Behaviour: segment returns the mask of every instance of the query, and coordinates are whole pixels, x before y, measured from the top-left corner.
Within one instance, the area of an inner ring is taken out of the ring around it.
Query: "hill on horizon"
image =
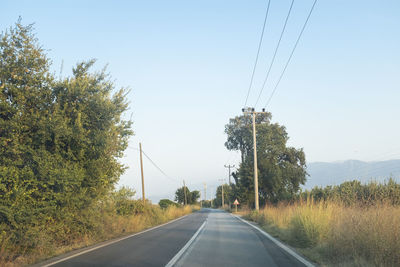
[[[338,185],[346,181],[357,180],[361,181],[363,184],[371,181],[384,182],[391,178],[400,183],[400,159],[392,159],[394,160],[376,161],[369,162],[357,160],[350,160],[330,162],[312,162],[307,164],[307,171],[310,176],[307,179],[307,181],[303,188],[310,189],[316,186]]]

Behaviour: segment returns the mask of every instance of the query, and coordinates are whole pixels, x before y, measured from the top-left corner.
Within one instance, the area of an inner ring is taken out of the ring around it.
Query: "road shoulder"
[[[242,216],[230,214],[234,217],[240,221],[246,224],[263,237],[267,239],[272,242],[284,252],[289,255],[291,256],[301,263],[308,267],[313,267],[317,265],[305,258],[302,254],[298,252],[293,248],[288,245],[284,244],[283,242],[272,236],[263,229],[256,223],[252,221],[248,221],[240,217]]]

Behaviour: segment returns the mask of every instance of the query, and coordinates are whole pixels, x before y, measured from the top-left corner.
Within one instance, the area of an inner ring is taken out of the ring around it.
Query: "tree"
[[[200,192],[196,190],[195,190],[191,192],[187,187],[183,187],[178,188],[175,193],[175,201],[176,201],[181,204],[185,204],[185,190],[186,192],[186,196],[187,204],[196,204],[198,199],[200,198]]]
[[[177,207],[181,206],[179,204],[168,199],[161,199],[159,202],[159,206],[163,209],[165,209],[171,206]]]
[[[285,127],[275,123],[270,122],[272,117],[270,113],[256,115],[258,168],[259,178],[259,194],[261,203],[268,201],[273,202],[292,198],[294,194],[298,192],[301,184],[304,184],[306,180],[306,170],[305,156],[303,150],[287,146],[288,136]],[[238,169],[233,175],[235,182],[233,189],[233,194],[242,203],[246,203],[250,205],[254,205],[254,188],[253,179],[254,175],[253,164],[253,147],[252,126],[250,116],[243,115],[230,119],[229,123],[225,127],[225,132],[227,135],[227,140],[225,146],[230,150],[240,151],[242,160]]]
[[[123,121],[122,114],[127,110],[126,89],[116,90],[114,83],[104,70],[93,74],[90,69],[96,61],[81,62],[73,70],[73,76],[62,80],[55,79],[50,70],[51,63],[34,34],[32,25],[24,26],[19,21],[16,25],[0,35],[0,224],[0,232],[4,229],[11,231],[17,236],[23,236],[29,227],[51,225],[55,222],[64,222],[65,227],[59,227],[68,232],[68,227],[91,227],[90,222],[86,222],[82,213],[110,193],[125,168],[118,160],[127,146],[128,138],[133,134],[130,121]]]
[[[233,191],[231,186],[227,184],[225,184],[223,185],[224,193],[224,204],[228,206],[229,202],[233,203],[234,199]],[[214,204],[219,207],[220,206],[222,206],[222,185],[221,185],[217,187],[215,199]]]
[[[196,204],[198,199],[200,198],[200,192],[197,190],[193,190],[195,191],[191,191],[189,195],[190,197],[190,203],[188,204]]]

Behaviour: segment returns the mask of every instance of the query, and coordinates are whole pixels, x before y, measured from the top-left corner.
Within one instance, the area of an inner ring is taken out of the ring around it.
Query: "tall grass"
[[[374,266],[400,266],[400,207],[385,203],[380,203],[372,206],[354,205],[350,206],[338,201],[329,200],[316,202],[309,198],[307,200],[289,204],[282,204],[275,206],[267,206],[258,213],[252,212],[247,213],[247,217],[259,223],[268,231],[297,248],[307,256],[323,265],[332,266],[363,266],[367,265]]]
[[[89,216],[94,216],[91,219],[96,221],[87,230],[78,232],[71,231],[70,227],[62,224],[45,225],[30,229],[27,236],[22,240],[17,243],[11,242],[9,236],[4,232],[0,232],[0,266],[19,266],[33,263],[74,249],[83,247],[97,243],[102,241],[140,231],[166,222],[190,213],[199,208],[195,206],[176,207],[172,206],[162,210],[158,205],[146,204],[140,213],[136,213],[129,215],[122,215],[115,212],[115,207],[108,207],[103,205]],[[31,232],[34,239],[30,240],[29,232]],[[33,244],[27,244],[28,241]]]

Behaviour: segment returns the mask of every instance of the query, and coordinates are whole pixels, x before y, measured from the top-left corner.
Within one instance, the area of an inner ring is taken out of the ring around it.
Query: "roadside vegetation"
[[[258,222],[266,231],[299,250],[307,257],[321,265],[332,266],[400,266],[400,185],[391,179],[383,184],[375,182],[364,184],[358,181],[345,182],[337,186],[316,187],[308,191],[301,191],[300,186],[305,184],[307,176],[304,150],[286,146],[289,137],[284,126],[271,122],[271,113],[256,114],[259,195],[260,205],[265,207],[258,212],[251,211],[254,207],[254,185],[252,124],[250,116],[238,116],[231,119],[225,127],[227,138],[225,145],[227,149],[240,152],[242,161],[233,173],[234,183],[221,185],[217,188],[215,197],[212,202],[214,207],[221,207],[223,196],[226,210],[234,210],[232,204],[236,198],[239,202],[240,213],[249,219]],[[222,196],[222,185],[224,193]]]
[[[52,63],[36,37],[32,25],[24,26],[19,20],[15,25],[0,34],[0,266],[16,266],[29,264],[72,249],[141,230],[181,216],[192,211],[191,206],[169,205],[161,207],[133,199],[135,192],[128,188],[115,189],[119,178],[126,168],[119,161],[128,145],[128,140],[133,134],[131,121],[123,119],[128,108],[126,98],[127,90],[123,88],[117,89],[113,80],[106,70],[92,71],[95,60],[84,61],[75,65],[70,77],[56,77],[52,69]]]
[[[27,229],[26,234],[23,238],[16,238],[8,232],[3,231],[0,236],[0,266],[19,266],[33,263],[75,249],[95,244],[99,242],[126,235],[137,232],[169,221],[190,213],[195,210],[200,209],[196,206],[183,206],[171,201],[172,204],[162,208],[158,205],[154,205],[150,203],[145,203],[141,200],[136,200],[132,199],[135,193],[133,190],[123,187],[120,190],[113,192],[101,201],[94,203],[87,209],[79,211],[76,215],[68,220],[60,222],[47,222],[46,224],[34,226]]]
[[[347,182],[337,186],[321,188],[317,188],[299,195],[297,200],[266,205],[259,213],[250,211],[244,212],[245,217],[259,223],[266,231],[293,246],[312,260],[326,266],[400,266],[400,185],[391,180],[384,184],[380,184],[373,182],[363,185],[357,181]]]

